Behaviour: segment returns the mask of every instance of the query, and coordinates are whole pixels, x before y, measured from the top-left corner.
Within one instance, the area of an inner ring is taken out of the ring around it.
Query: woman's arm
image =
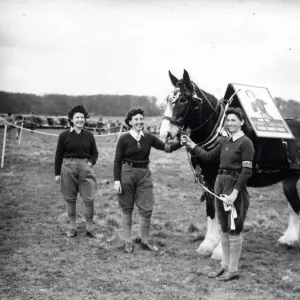
[[[124,155],[125,149],[125,141],[124,136],[126,135],[122,135],[118,141],[116,148],[114,162],[114,170],[113,168],[114,176],[114,181],[120,181],[121,179],[121,175],[122,163]]]
[[[61,172],[61,168],[63,159],[64,151],[65,137],[62,132],[59,136],[57,144],[56,152],[55,157],[55,176],[59,176]]]
[[[95,165],[98,158],[98,152],[95,139],[93,134],[91,132],[91,141],[90,146],[91,144],[90,153],[90,162],[93,164],[91,165]]]
[[[244,188],[245,188],[249,179],[252,175],[252,162],[254,154],[254,148],[252,143],[249,139],[244,142],[241,148],[242,162],[242,168],[241,173],[240,173],[234,188],[232,192],[228,197],[226,201],[228,205],[232,205],[236,199],[238,195],[239,192]]]
[[[213,161],[219,159],[221,150],[221,141],[219,138],[219,143],[217,144],[215,148],[214,148],[210,151],[206,151],[202,148],[196,145],[188,136],[184,135],[182,136],[181,137],[181,142],[182,144],[187,146],[192,149],[192,151],[197,157],[200,161],[204,162],[208,162]]]
[[[163,143],[160,139],[153,135],[152,134],[153,139],[152,146],[157,149],[160,150],[164,151],[168,153],[175,151],[181,148],[183,146],[180,143],[176,144],[171,144],[171,145]]]
[[[234,189],[238,191],[240,191],[246,186],[249,179],[252,175],[252,164],[254,153],[254,148],[252,143],[250,139],[245,139],[245,141],[242,145],[241,149],[242,163],[242,169]]]

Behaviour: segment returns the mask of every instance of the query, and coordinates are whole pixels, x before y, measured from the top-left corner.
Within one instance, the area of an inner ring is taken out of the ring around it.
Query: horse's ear
[[[187,89],[188,87],[187,93],[190,95],[192,95],[193,91],[193,85],[190,79],[188,72],[184,69],[183,78],[186,83]]]
[[[184,81],[186,81],[189,85],[190,81],[189,73],[184,69],[183,77]]]
[[[171,81],[174,87],[175,85],[176,87],[177,82],[178,84],[178,80],[169,70],[169,76]]]

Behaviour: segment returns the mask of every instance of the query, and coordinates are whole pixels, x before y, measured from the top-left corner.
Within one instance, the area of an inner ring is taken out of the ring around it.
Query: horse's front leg
[[[206,201],[207,226],[206,234],[204,239],[202,243],[201,243],[196,251],[197,251],[200,255],[207,256],[214,254],[212,258],[217,259],[221,259],[222,253],[220,252],[221,248],[219,246],[215,253],[214,251],[216,247],[217,247],[220,242],[220,227],[217,220],[216,214],[215,199],[210,195],[206,193],[205,195]]]
[[[214,255],[213,252],[220,242],[220,230],[218,222],[216,217],[212,219],[209,217],[207,217],[207,229],[205,237],[202,243],[201,243],[196,251],[201,255],[206,256],[213,255],[214,260],[215,259],[222,259],[220,258],[222,257],[218,258],[218,254]]]

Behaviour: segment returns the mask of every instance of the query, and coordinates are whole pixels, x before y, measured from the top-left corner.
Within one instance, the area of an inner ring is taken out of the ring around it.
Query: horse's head
[[[215,106],[217,101],[214,97],[213,104],[206,97],[207,95],[211,96],[198,88],[196,84],[190,80],[190,76],[186,70],[184,69],[183,78],[179,80],[169,71],[169,75],[172,83],[175,88],[167,98],[167,105],[161,125],[160,132],[160,138],[168,144],[178,143],[181,130],[185,130],[188,128],[192,130],[197,129],[205,119],[207,113],[211,113]],[[205,97],[207,101],[206,105],[210,105],[210,109],[205,111],[202,97]]]

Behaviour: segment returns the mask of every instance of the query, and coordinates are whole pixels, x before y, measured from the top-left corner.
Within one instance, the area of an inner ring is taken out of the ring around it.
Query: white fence
[[[8,125],[16,128],[20,129],[20,132],[18,140],[19,145],[21,145],[22,133],[24,130],[38,134],[46,135],[51,136],[59,136],[59,134],[49,133],[36,130],[34,130],[28,129],[23,127],[24,122],[23,120],[21,126],[15,125],[17,124],[10,123],[6,121],[4,125],[3,145],[2,151],[1,164],[1,168],[5,167],[4,166],[5,150],[6,146],[6,142]],[[117,142],[121,134],[126,132],[122,132],[123,128],[123,124],[122,126],[121,124],[119,132],[114,133],[110,133],[101,135],[94,135],[95,138],[104,137],[114,136],[118,135],[117,136],[116,142]]]

